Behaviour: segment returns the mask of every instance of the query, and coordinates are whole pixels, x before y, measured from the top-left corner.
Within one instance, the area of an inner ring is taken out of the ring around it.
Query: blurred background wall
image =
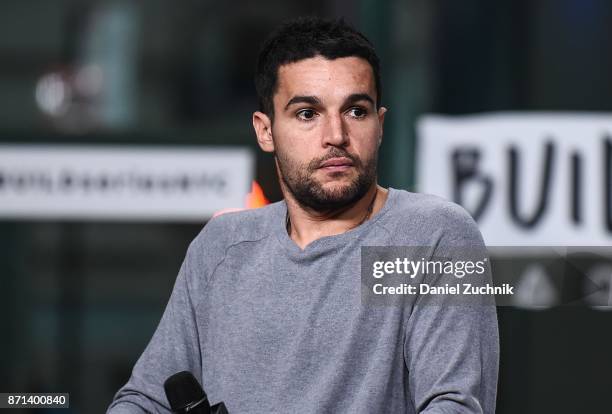
[[[251,75],[260,42],[283,20],[305,14],[344,18],[371,37],[383,62],[383,104],[389,108],[380,165],[381,184],[411,190],[415,188],[416,119],[423,113],[457,115],[506,110],[517,111],[563,110],[605,112],[612,111],[612,53],[612,3],[604,0],[403,0],[225,2],[152,0],[145,2],[113,0],[4,0],[0,6],[0,143],[35,144],[212,146],[219,145],[251,148],[256,155],[255,178],[271,202],[281,199],[271,159],[257,150],[250,119],[257,103]],[[102,412],[124,381],[157,326],[187,246],[209,217],[203,216],[200,222],[124,221],[61,219],[0,218],[0,304],[3,332],[0,344],[0,390],[4,392],[71,392],[71,412]],[[608,412],[612,340],[609,313],[583,307],[535,311],[517,308],[499,308],[502,353],[498,413],[543,413]]]

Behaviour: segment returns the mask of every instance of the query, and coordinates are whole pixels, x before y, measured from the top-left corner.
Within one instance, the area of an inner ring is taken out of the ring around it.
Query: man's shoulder
[[[192,244],[199,244],[212,242],[218,246],[225,246],[245,241],[255,241],[266,237],[270,234],[273,223],[275,219],[280,219],[280,212],[281,208],[280,203],[274,203],[263,207],[230,212],[221,214],[209,220]]]
[[[393,190],[397,193],[390,213],[384,222],[385,227],[393,234],[410,239],[403,242],[423,242],[430,239],[444,236],[454,238],[467,236],[478,239],[481,237],[477,225],[469,213],[461,206],[436,195],[410,192],[403,190]]]
[[[199,273],[209,274],[217,264],[221,262],[231,247],[238,245],[242,242],[250,242],[262,240],[268,237],[272,231],[272,224],[275,217],[279,218],[279,211],[283,208],[276,203],[265,207],[234,212],[225,213],[210,219],[200,232],[191,243],[187,251],[186,260],[188,267],[192,269],[198,269]]]
[[[441,223],[455,223],[473,226],[474,222],[470,214],[461,206],[442,197],[430,194],[409,192],[404,190],[395,190],[397,193],[396,201],[394,205],[393,214],[396,219],[412,221],[417,221]]]

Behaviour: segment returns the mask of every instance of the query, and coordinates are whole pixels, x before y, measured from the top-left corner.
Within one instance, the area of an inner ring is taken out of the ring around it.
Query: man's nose
[[[328,145],[335,146],[346,146],[348,143],[348,132],[345,125],[343,117],[339,114],[335,114],[327,116],[325,128],[323,132],[323,143],[326,147]]]

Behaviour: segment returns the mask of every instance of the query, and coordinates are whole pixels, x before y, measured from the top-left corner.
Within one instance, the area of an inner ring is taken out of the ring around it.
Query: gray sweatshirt
[[[118,391],[107,413],[170,412],[162,385],[167,377],[182,370],[191,371],[201,382],[212,404],[224,401],[230,413],[495,413],[499,349],[496,311],[494,306],[420,306],[414,301],[402,306],[364,306],[361,301],[360,246],[433,246],[437,255],[456,245],[485,250],[481,236],[473,220],[461,207],[437,197],[391,189],[385,205],[375,216],[356,228],[339,235],[320,238],[301,250],[289,237],[285,229],[286,203],[279,202],[263,208],[228,214],[212,219],[190,245],[162,319],[153,337],[135,366],[127,384]]]

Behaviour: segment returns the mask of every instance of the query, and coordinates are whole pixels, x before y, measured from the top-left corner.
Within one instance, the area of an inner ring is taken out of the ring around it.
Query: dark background
[[[95,143],[193,145],[256,145],[250,119],[257,104],[251,77],[259,45],[268,32],[286,18],[307,14],[344,18],[371,37],[383,61],[383,104],[389,108],[380,165],[382,185],[414,189],[415,118],[423,113],[462,114],[506,110],[570,110],[608,112],[612,110],[612,47],[612,3],[604,0],[407,0],[222,2],[182,0],[119,1],[5,0],[0,6],[0,143]],[[3,331],[0,347],[0,392],[70,392],[72,412],[103,412],[154,332],[188,244],[205,222],[197,224],[0,220],[0,321]],[[501,355],[498,413],[547,413],[608,412],[612,350],[611,313],[582,306],[538,311],[500,307]],[[100,91],[73,97],[59,110],[47,110],[35,93],[44,75],[59,74],[70,80],[83,68],[98,63],[119,68],[118,75],[106,77],[101,89],[120,91],[110,98]],[[258,152],[256,177],[271,201],[281,197],[270,158]]]

